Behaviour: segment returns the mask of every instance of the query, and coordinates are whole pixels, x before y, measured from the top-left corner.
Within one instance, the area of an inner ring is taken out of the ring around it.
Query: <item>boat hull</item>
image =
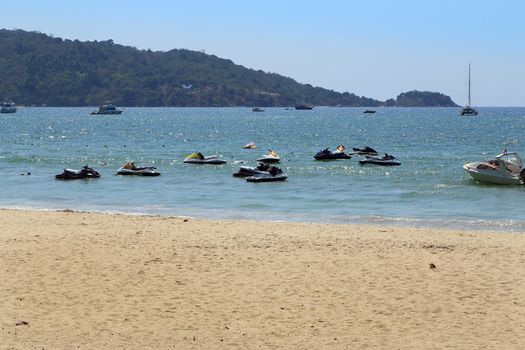
[[[95,111],[90,113],[92,115],[120,115],[122,112],[122,110],[117,110],[119,111],[109,112],[99,112]]]
[[[501,172],[496,170],[477,169],[478,163],[471,163],[463,165],[463,168],[473,179],[479,182],[492,184],[507,185],[523,185],[523,180],[518,176],[512,176]]]
[[[474,108],[466,107],[462,109],[460,113],[461,116],[474,116],[478,115],[478,112]]]
[[[315,107],[312,105],[299,104],[294,106],[294,108],[297,110],[311,110]]]

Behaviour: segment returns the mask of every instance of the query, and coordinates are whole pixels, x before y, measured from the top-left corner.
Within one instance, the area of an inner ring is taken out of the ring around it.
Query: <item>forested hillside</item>
[[[289,106],[298,103],[333,106],[380,106],[383,102],[349,93],[341,93],[297,82],[281,75],[246,68],[226,59],[195,51],[175,49],[167,52],[156,52],[115,44],[112,40],[87,42],[57,38],[36,32],[0,29],[0,98],[8,97],[19,104],[58,106],[92,106],[109,99],[122,106]]]

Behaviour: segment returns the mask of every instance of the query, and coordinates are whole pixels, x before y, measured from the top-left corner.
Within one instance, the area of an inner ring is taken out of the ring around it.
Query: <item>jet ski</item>
[[[269,163],[277,163],[280,161],[280,157],[276,152],[272,150],[268,150],[269,152],[268,154],[261,157],[257,159],[256,160],[260,162]]]
[[[86,165],[82,169],[78,170],[68,169],[64,169],[63,173],[55,175],[55,178],[64,180],[98,178],[101,176],[98,172],[91,168]]]
[[[258,167],[253,167],[241,166],[238,172],[234,173],[233,176],[236,177],[246,177],[254,175],[263,173],[267,173],[268,170],[271,166],[268,164],[263,163],[259,163]]]
[[[221,159],[216,155],[204,157],[201,152],[196,152],[191,154],[184,159],[184,163],[203,164],[211,164],[215,165],[224,164],[227,162]]]
[[[156,171],[156,167],[136,167],[134,163],[132,162],[128,162],[118,169],[117,174],[118,175],[126,175],[147,176],[156,176],[160,175],[160,172]]]
[[[256,149],[257,147],[255,143],[256,142],[251,142],[243,146],[243,149]]]
[[[374,155],[374,156],[378,155],[378,152],[372,148],[365,146],[365,147],[361,149],[359,148],[352,148],[354,154],[363,155]]]
[[[317,160],[327,160],[348,159],[352,159],[351,155],[345,153],[345,148],[343,145],[339,145],[336,152],[333,152],[329,150],[329,148],[324,149],[318,152],[313,157]]]
[[[359,163],[362,164],[373,164],[387,166],[397,166],[402,164],[392,155],[385,154],[385,156],[381,157],[382,158],[371,156],[365,156],[365,159],[360,160]]]
[[[284,181],[287,179],[287,175],[279,168],[272,166],[270,166],[268,170],[266,172],[262,172],[245,178],[246,181],[251,182],[265,182]]]

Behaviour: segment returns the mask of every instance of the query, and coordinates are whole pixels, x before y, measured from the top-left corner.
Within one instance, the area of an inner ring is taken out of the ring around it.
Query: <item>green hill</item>
[[[226,59],[195,51],[175,49],[167,52],[156,52],[115,44],[112,40],[87,42],[57,38],[36,32],[1,29],[0,34],[0,97],[8,97],[20,104],[59,106],[92,106],[109,99],[122,106],[287,106],[299,103],[334,106],[381,106],[383,102],[346,92],[341,93],[297,82],[281,75],[246,68]],[[449,98],[451,105],[455,105]]]
[[[457,105],[452,101],[450,97],[440,93],[423,91],[424,92],[413,90],[415,91],[406,92],[399,95],[397,97],[395,100],[391,99],[386,101],[383,105],[387,106],[410,107],[457,107]]]

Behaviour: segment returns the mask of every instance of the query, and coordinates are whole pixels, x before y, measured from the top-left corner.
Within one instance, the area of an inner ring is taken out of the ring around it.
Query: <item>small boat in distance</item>
[[[460,114],[462,116],[474,116],[478,114],[477,110],[472,107],[471,106],[471,89],[470,68],[470,64],[469,62],[468,79],[468,101],[466,106],[461,109]]]
[[[363,114],[372,114],[377,112],[374,110],[370,110],[366,109],[368,110],[363,111]]]
[[[243,146],[243,149],[256,149],[257,147],[255,142],[251,142]]]
[[[263,112],[266,110],[264,109],[265,108],[256,107],[252,108],[252,111],[255,112]]]
[[[0,113],[15,113],[17,110],[17,108],[15,104],[11,101],[5,100],[2,104],[1,108],[0,109]]]
[[[463,168],[471,177],[479,182],[492,184],[513,185],[520,185],[524,184],[525,178],[525,171],[522,160],[516,152],[507,152],[506,150],[501,154],[497,155],[495,159],[486,161],[469,163],[463,165]]]
[[[107,101],[102,104],[99,105],[98,110],[96,110],[90,113],[92,115],[119,115],[123,112],[122,110],[117,108],[111,101]]]
[[[312,110],[314,106],[315,105],[309,104],[297,104],[293,107],[297,110]]]

